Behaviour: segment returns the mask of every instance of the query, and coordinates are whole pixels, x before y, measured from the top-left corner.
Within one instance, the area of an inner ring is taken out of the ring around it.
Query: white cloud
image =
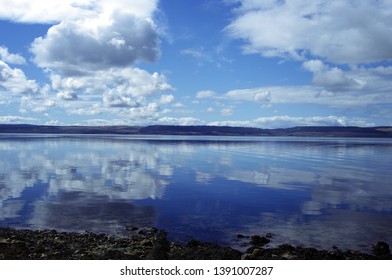
[[[192,49],[184,49],[179,52],[183,55],[187,55],[191,56],[195,58],[205,58],[205,54],[200,50]]]
[[[65,100],[76,100],[78,98],[76,94],[77,93],[69,92],[58,92],[57,94],[57,98]]]
[[[383,61],[392,59],[392,1],[352,1],[348,0],[332,1],[323,0],[319,1],[284,1],[272,0],[266,1],[244,0],[233,1],[241,5],[235,9],[235,19],[225,28],[229,35],[245,41],[244,52],[249,53],[258,53],[266,57],[290,57],[296,59],[302,59],[310,54],[314,56],[325,58],[329,61],[339,64],[357,64]]]
[[[228,108],[223,108],[220,112],[221,115],[224,116],[229,116],[233,115],[234,111],[234,108],[232,107],[226,107]]]
[[[12,68],[4,62],[0,60],[0,93],[4,95],[15,94],[36,94],[40,92],[40,88],[35,80],[29,80],[21,69],[16,68]]]
[[[156,123],[158,124],[165,125],[200,125],[204,123],[199,119],[191,117],[182,117],[178,118],[170,117],[162,117],[158,119],[157,119]]]
[[[230,100],[234,100],[245,101],[254,102],[265,105],[269,105],[271,101],[271,94],[268,89],[260,88],[252,88],[250,89],[240,89],[232,90],[226,93],[224,97]]]
[[[326,90],[336,92],[336,91],[357,90],[361,90],[367,84],[365,80],[361,80],[354,77],[350,77],[350,73],[345,72],[337,67],[329,67],[319,60],[311,60],[303,63],[303,67],[313,73],[313,82],[315,85],[324,87]]]
[[[158,0],[151,0],[147,1],[141,0],[132,0],[131,2],[126,0],[53,0],[49,1],[35,0],[15,0],[11,1],[5,0],[0,0],[0,18],[17,22],[28,23],[57,23],[63,20],[70,19],[78,19],[95,16],[99,13],[111,13],[116,10],[122,10],[127,13],[140,17],[150,17],[156,8]]]
[[[29,111],[38,113],[42,113],[55,106],[56,102],[55,98],[52,97],[47,94],[40,94],[42,95],[30,96],[32,95],[23,96],[20,100],[20,112],[25,113]]]
[[[374,123],[369,122],[362,118],[350,118],[338,116],[326,116],[304,117],[293,117],[284,115],[286,116],[280,116],[264,117],[251,120],[241,121],[218,121],[210,122],[209,125],[230,126],[258,127],[263,128],[284,128],[296,126],[374,126]]]
[[[167,104],[174,101],[174,96],[170,95],[160,94],[173,89],[166,81],[166,77],[160,74],[156,73],[151,74],[144,70],[137,68],[112,68],[108,70],[97,71],[84,76],[65,77],[55,74],[51,76],[53,90],[58,91],[57,96],[60,102],[59,105],[65,108],[70,113],[86,115],[93,115],[105,113],[111,113],[124,115],[129,114],[144,113],[158,110],[157,106],[152,106],[149,99],[159,95],[161,104]]]
[[[6,63],[15,64],[26,64],[26,62],[25,58],[18,54],[15,54],[9,53],[8,48],[4,47],[5,46],[0,46],[0,60],[1,60]]]
[[[197,98],[201,98],[199,99],[206,98],[212,98],[216,96],[216,92],[215,92],[211,90],[205,90],[197,92],[196,97]]]
[[[64,21],[51,27],[45,37],[36,38],[32,45],[31,50],[34,56],[34,61],[40,68],[48,68],[58,71],[64,75],[70,76],[85,72],[106,69],[113,67],[127,67],[139,60],[152,61],[156,60],[159,55],[159,42],[154,23],[150,20],[136,17],[132,15],[121,12],[116,12],[106,19],[101,16],[94,18],[88,18],[71,21]]]
[[[28,123],[37,121],[37,119],[30,117],[13,116],[7,115],[9,116],[0,116],[0,122],[3,123]]]
[[[176,108],[181,108],[185,107],[185,105],[179,102],[175,102],[177,103],[173,104],[173,107]]]
[[[49,23],[54,24],[48,30],[46,35],[35,39],[31,46],[34,64],[45,70],[51,82],[51,86],[40,87],[34,80],[28,80],[22,70],[10,67],[4,62],[0,62],[0,91],[3,103],[7,101],[3,96],[9,93],[25,95],[19,99],[21,112],[47,112],[53,108],[65,109],[65,113],[90,116],[103,115],[118,118],[132,119],[127,122],[154,121],[167,111],[161,111],[159,104],[171,104],[175,97],[164,93],[173,89],[163,74],[151,73],[132,65],[139,61],[154,61],[160,56],[158,29],[153,19],[159,1],[128,0],[62,0],[44,1],[32,0],[6,1],[0,0],[0,18],[26,23]],[[1,59],[10,63],[22,63],[22,57],[9,53],[5,47],[0,47]]]
[[[173,95],[162,95],[159,101],[160,104],[168,104],[173,103],[175,99]]]
[[[389,81],[392,77],[387,68],[379,67],[370,69],[362,68],[358,68],[345,73],[336,72],[341,75],[336,77],[332,75],[334,71],[326,68],[320,72],[315,73],[316,78],[314,80],[315,86],[284,86],[264,87],[232,90],[220,95],[216,94],[214,95],[200,94],[205,98],[217,99],[239,103],[251,102],[267,107],[273,106],[275,104],[313,104],[324,105],[332,107],[352,108],[358,106],[363,107],[378,104],[392,104],[392,86]]]

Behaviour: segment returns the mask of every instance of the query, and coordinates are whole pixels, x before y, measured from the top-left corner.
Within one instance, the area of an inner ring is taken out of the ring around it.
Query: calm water
[[[102,135],[98,136],[22,135],[0,134],[0,226],[10,226],[20,228],[47,228],[61,230],[105,232],[111,234],[127,234],[125,226],[153,226],[167,230],[172,240],[183,241],[195,238],[207,241],[214,241],[237,248],[242,241],[236,239],[236,234],[274,234],[274,244],[289,243],[327,249],[335,245],[343,249],[352,248],[367,251],[370,244],[382,240],[392,243],[392,139],[297,138],[229,137],[163,137]]]

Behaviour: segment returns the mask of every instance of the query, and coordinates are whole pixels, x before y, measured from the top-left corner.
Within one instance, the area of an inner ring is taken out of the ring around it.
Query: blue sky
[[[357,1],[343,0],[293,1],[271,0],[150,0],[56,0],[48,1],[28,0],[0,1],[0,123],[20,123],[66,125],[143,125],[158,124],[250,126],[267,128],[288,127],[302,125],[332,125],[377,126],[392,125],[392,2],[387,0],[369,0]]]

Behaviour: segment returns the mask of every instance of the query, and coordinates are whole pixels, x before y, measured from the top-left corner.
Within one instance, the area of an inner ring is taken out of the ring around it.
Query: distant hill
[[[293,136],[316,137],[360,137],[383,138],[392,138],[392,127],[352,127],[330,126],[306,126],[278,129],[266,129],[247,127],[213,126],[176,126],[172,125],[168,126],[163,125],[141,126],[50,126],[40,125],[18,124],[0,124],[0,133],[37,133],[60,134],[134,134],[157,135],[195,135],[236,136]]]

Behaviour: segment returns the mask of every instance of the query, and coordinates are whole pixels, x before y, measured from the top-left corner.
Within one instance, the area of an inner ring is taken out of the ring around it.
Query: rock
[[[270,241],[270,240],[264,236],[254,235],[252,236],[251,237],[251,242],[249,242],[253,245],[259,246],[263,246],[271,242]]]
[[[189,247],[197,247],[201,245],[201,242],[197,240],[191,240],[185,244]]]
[[[8,244],[9,242],[7,239],[3,238],[0,239],[0,244]]]
[[[283,253],[281,256],[282,258],[287,260],[291,260],[296,258],[296,255],[293,254],[289,252],[285,252],[287,253]]]
[[[257,248],[253,250],[252,255],[253,257],[257,257],[261,255],[263,252],[263,250],[259,248]]]
[[[143,239],[145,240],[140,241],[140,245],[143,246],[152,246],[153,245],[152,241],[148,239]]]
[[[378,244],[373,245],[373,252],[376,256],[380,256],[389,255],[390,253],[390,248],[388,243],[380,241],[380,242],[376,243]]]
[[[244,253],[228,247],[223,247],[217,244],[194,240],[189,241],[187,245],[170,243],[167,238],[167,233],[163,231],[148,230],[156,233],[151,237],[134,232],[130,237],[112,236],[105,236],[101,234],[85,233],[65,233],[57,232],[57,234],[47,231],[16,230],[7,228],[0,228],[0,259],[13,260],[34,260],[39,259],[58,260],[79,260],[86,259],[90,260],[107,259],[149,260],[154,259],[187,260],[237,260],[241,259],[248,260],[272,260],[287,259],[310,260],[338,259],[361,260],[365,259],[372,260],[387,259],[391,261],[392,257],[388,243],[379,242],[373,246],[374,254],[362,253],[350,250],[343,251],[334,247],[329,251],[284,244],[277,247],[263,247],[259,245],[248,244],[249,248]],[[269,241],[267,235],[252,237],[253,242],[264,244]]]
[[[125,227],[127,231],[132,231],[130,232],[138,230],[140,228],[133,226],[127,226]]]
[[[241,260],[253,260],[256,258],[251,254],[244,254],[241,256]]]
[[[166,232],[162,230],[158,232],[156,239],[153,245],[153,248],[151,254],[151,258],[154,259],[159,259],[161,260],[168,259],[169,254],[171,246],[170,242],[167,239],[167,234]]]
[[[143,235],[147,237],[151,237],[155,236],[158,232],[158,229],[153,227],[146,227],[148,228],[143,228],[138,231],[137,233],[141,235]]]
[[[241,239],[246,238],[250,237],[248,236],[246,236],[242,234],[237,234],[237,238]]]
[[[290,252],[295,250],[296,248],[293,246],[289,244],[283,244],[278,247],[279,249],[279,250],[285,251],[289,251]]]

